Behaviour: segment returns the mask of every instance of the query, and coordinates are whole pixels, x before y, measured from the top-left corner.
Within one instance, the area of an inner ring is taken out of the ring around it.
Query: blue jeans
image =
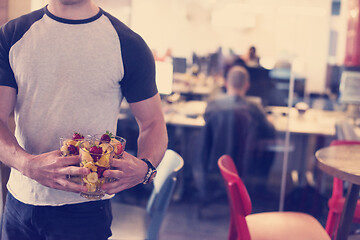
[[[8,194],[2,221],[2,230],[1,239],[4,240],[89,240],[103,240],[107,239],[111,236],[111,232],[110,228],[112,219],[110,200],[105,200],[95,201],[77,204],[72,204],[61,206],[36,206],[25,204],[17,200],[9,193]]]

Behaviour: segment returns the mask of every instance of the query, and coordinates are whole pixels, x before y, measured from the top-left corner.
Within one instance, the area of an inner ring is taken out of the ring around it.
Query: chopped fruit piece
[[[69,146],[70,145],[74,145],[74,147],[77,143],[77,141],[73,140],[69,140],[65,143]]]
[[[69,154],[76,155],[80,154],[79,153],[78,148],[77,147],[73,145],[69,145],[68,148]]]
[[[107,151],[110,151],[111,147],[110,149],[110,144],[108,143],[101,143],[100,146],[102,149],[103,153],[107,153]]]
[[[96,172],[92,172],[88,174],[87,177],[88,182],[92,183],[96,183],[98,180],[98,174]]]
[[[110,167],[110,165],[109,161],[110,155],[108,154],[106,154],[102,156],[96,163],[96,165],[103,167],[108,167],[106,168]]]
[[[116,155],[119,155],[123,153],[123,148],[122,144],[119,144],[115,146],[114,149]]]
[[[107,132],[101,136],[100,141],[103,142],[108,142],[108,143],[110,142],[112,137],[112,133],[108,132],[110,131],[105,131]]]
[[[73,140],[80,140],[84,139],[84,136],[81,134],[77,132],[75,132],[72,137]]]
[[[94,145],[95,146],[92,146],[89,150],[90,153],[95,154],[102,154],[103,152],[102,148],[98,146]]]
[[[124,141],[121,141],[115,138],[112,138],[110,144],[113,145],[114,149],[114,150],[115,155],[122,155],[122,154],[124,150]]]
[[[70,139],[66,139],[62,141],[61,152],[62,150],[62,155],[65,156],[79,155],[79,145],[80,141],[78,141]]]
[[[84,161],[89,162],[94,162],[93,158],[92,157],[88,152],[84,151],[86,149],[82,149],[83,151],[81,153],[82,157],[80,158]]]
[[[100,141],[103,142],[110,142],[111,140],[110,136],[106,134],[103,134],[101,137]]]
[[[89,150],[90,153],[95,162],[98,160],[103,152],[102,148],[98,146],[94,145],[95,146],[92,146]]]
[[[77,141],[75,145],[76,147],[80,147],[79,146],[81,142],[82,141]]]
[[[89,150],[91,146],[89,142],[83,142],[83,147],[86,149],[83,149],[87,151],[88,148]]]
[[[105,170],[108,170],[106,169],[108,168],[99,166],[98,168],[97,175],[98,173],[98,178],[102,178],[104,176],[102,175]]]
[[[84,167],[87,168],[91,169],[92,172],[97,172],[97,166],[95,166],[93,162],[86,162],[88,163],[84,164]]]
[[[67,145],[63,145],[61,148],[62,155],[65,156],[69,155],[68,146]]]
[[[96,186],[97,185],[93,184],[90,183],[86,185],[88,190],[88,192],[95,192],[96,190]]]

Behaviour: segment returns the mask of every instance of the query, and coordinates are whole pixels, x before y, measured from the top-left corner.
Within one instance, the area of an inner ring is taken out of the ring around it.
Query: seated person
[[[206,109],[204,116],[206,124],[203,130],[200,149],[201,153],[199,157],[201,166],[197,166],[196,171],[203,169],[203,176],[197,175],[201,179],[199,189],[206,181],[206,175],[217,171],[216,162],[219,157],[224,154],[229,154],[234,158],[240,175],[246,174],[247,175],[258,176],[266,179],[270,171],[274,154],[265,150],[264,143],[275,138],[275,127],[267,120],[265,112],[260,105],[246,100],[246,93],[250,86],[249,75],[246,69],[241,66],[233,66],[229,71],[225,82],[226,94],[209,102]]]

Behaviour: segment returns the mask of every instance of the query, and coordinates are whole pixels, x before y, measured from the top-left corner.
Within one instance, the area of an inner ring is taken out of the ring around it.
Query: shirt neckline
[[[52,19],[59,22],[67,24],[84,24],[92,22],[98,19],[102,16],[103,12],[104,11],[100,8],[99,7],[99,12],[95,15],[89,18],[76,20],[72,19],[67,19],[56,16],[49,11],[47,7],[48,7],[47,4],[44,8],[45,14]]]

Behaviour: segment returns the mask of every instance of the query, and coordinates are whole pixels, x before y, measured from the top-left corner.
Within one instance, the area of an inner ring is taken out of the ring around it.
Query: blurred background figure
[[[259,61],[260,59],[256,52],[256,48],[253,46],[251,46],[248,51],[247,57],[246,55],[244,58],[245,62],[248,67],[259,67]]]
[[[266,182],[268,176],[274,159],[274,153],[266,150],[267,143],[271,143],[275,138],[275,127],[266,119],[266,114],[260,104],[249,101],[246,97],[246,93],[250,86],[249,75],[248,71],[242,66],[233,66],[229,71],[225,83],[226,93],[213,100],[209,101],[205,112],[204,117],[206,123],[201,136],[199,160],[194,167],[194,176],[199,188],[200,193],[205,199],[209,199],[215,192],[218,181],[219,172],[216,166],[216,160],[223,154],[228,154],[234,158],[240,175],[263,180],[258,182]]]

